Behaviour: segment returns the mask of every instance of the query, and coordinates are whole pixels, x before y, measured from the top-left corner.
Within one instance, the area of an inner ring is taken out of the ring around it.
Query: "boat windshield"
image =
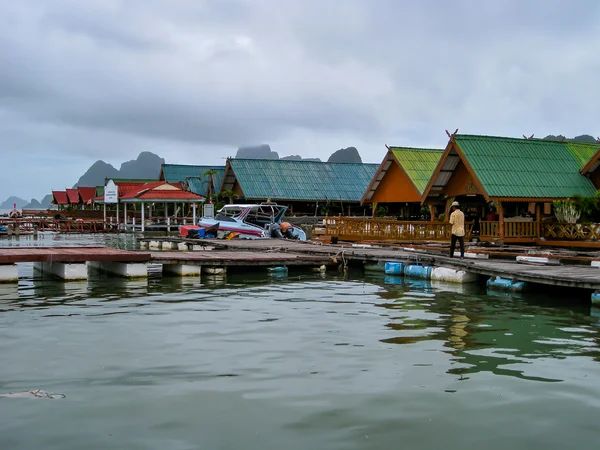
[[[217,220],[234,221],[232,220],[236,218],[242,213],[244,209],[238,206],[225,206],[219,210],[215,218]]]

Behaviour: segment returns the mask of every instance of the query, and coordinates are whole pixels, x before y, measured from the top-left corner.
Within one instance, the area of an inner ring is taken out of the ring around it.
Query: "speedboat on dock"
[[[222,237],[226,234],[234,234],[239,238],[253,239],[270,238],[285,238],[306,241],[306,233],[299,227],[293,226],[282,219],[289,208],[285,206],[269,203],[244,205],[240,204],[229,204],[220,209],[214,217],[200,217],[197,226],[180,226],[180,235],[187,237],[194,229],[200,238],[205,236],[198,231],[203,230],[213,236],[215,232],[217,237]]]

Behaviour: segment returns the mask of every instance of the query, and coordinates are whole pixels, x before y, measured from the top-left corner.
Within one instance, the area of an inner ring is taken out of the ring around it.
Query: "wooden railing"
[[[341,239],[354,241],[365,240],[414,241],[422,240],[449,241],[451,236],[451,225],[447,223],[418,221],[413,222],[399,221],[387,219],[373,219],[338,217],[326,217],[325,222],[325,231],[327,235],[336,236]],[[542,237],[548,240],[586,241],[600,241],[600,224],[577,224],[541,223],[534,221],[506,221],[504,225],[504,233],[503,238],[507,240],[517,240],[521,239],[532,240]],[[499,222],[481,221],[479,237],[485,240],[501,238]],[[466,223],[466,239],[472,238],[472,223]]]
[[[512,222],[504,222],[504,238],[534,238],[538,237],[538,223],[533,221],[516,221]]]
[[[480,221],[480,237],[495,238],[499,237],[499,222],[485,221]]]
[[[579,241],[588,240],[600,240],[600,224],[575,224],[553,223],[544,223],[542,233],[544,238],[551,240],[575,240]]]
[[[335,236],[347,240],[450,240],[451,227],[448,223],[430,222],[409,222],[381,219],[368,219],[337,217],[330,217],[325,219],[325,226],[327,235]]]

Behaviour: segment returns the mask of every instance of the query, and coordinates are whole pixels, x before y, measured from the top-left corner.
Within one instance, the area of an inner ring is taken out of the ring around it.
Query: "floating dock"
[[[226,273],[228,268],[283,267],[301,266],[309,268],[333,267],[344,271],[351,264],[386,273],[386,263],[397,263],[390,275],[423,278],[460,283],[473,282],[487,276],[489,289],[526,290],[529,284],[567,287],[589,290],[594,294],[600,292],[600,257],[569,257],[564,261],[555,255],[544,253],[513,253],[497,255],[497,251],[486,253],[471,251],[466,253],[465,259],[450,258],[440,252],[436,254],[413,248],[379,248],[367,246],[330,245],[286,240],[196,240],[163,237],[139,239],[142,251],[129,251],[94,247],[72,248],[0,248],[0,281],[15,281],[18,277],[17,263],[30,262],[36,271],[63,279],[86,279],[89,266],[122,277],[148,277],[148,265],[162,265],[163,273],[183,276]]]

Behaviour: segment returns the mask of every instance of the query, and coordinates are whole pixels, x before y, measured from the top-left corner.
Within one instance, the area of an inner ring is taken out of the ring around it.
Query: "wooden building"
[[[443,213],[447,221],[450,204],[457,200],[465,213],[476,210],[477,216],[483,219],[481,233],[504,238],[529,240],[533,237],[541,236],[540,225],[544,215],[552,215],[551,205],[554,200],[570,198],[574,195],[595,196],[596,188],[589,178],[582,176],[581,172],[597,152],[598,144],[564,142],[536,139],[521,139],[513,138],[454,134],[451,138],[424,191],[421,201],[433,209],[437,218]],[[509,221],[515,225],[505,226]]]
[[[361,203],[372,204],[373,215],[395,217],[401,220],[420,220],[429,218],[430,212],[423,214],[421,202],[421,198],[428,183],[444,151],[437,149],[412,148],[406,147],[387,147],[388,150],[383,160],[361,199]]]

